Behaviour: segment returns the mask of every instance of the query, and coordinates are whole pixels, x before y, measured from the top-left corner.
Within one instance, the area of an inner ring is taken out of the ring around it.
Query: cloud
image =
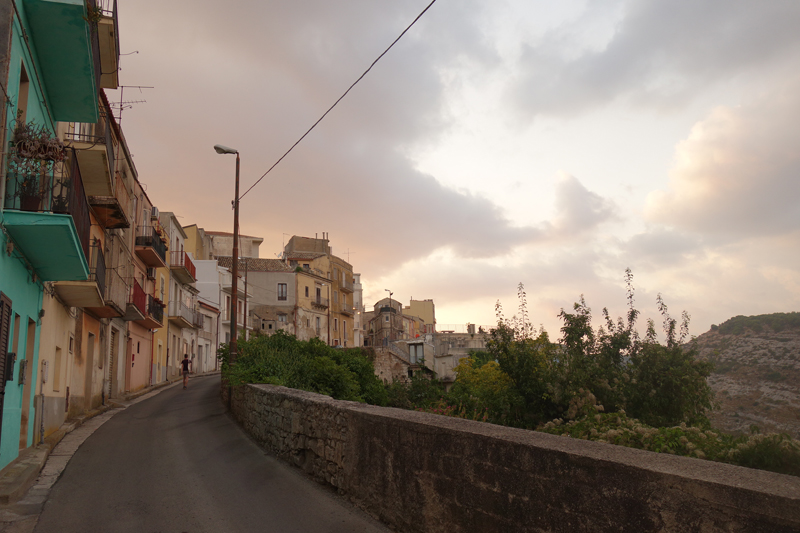
[[[676,164],[670,175],[669,189],[650,193],[644,213],[648,220],[686,231],[729,239],[740,239],[759,235],[782,234],[795,230],[800,219],[800,183],[797,178],[800,174],[800,130],[797,126],[800,116],[800,101],[797,97],[800,80],[795,80],[751,103],[738,107],[720,107],[694,126],[689,137],[676,147]]]
[[[577,180],[574,176],[563,174],[556,187],[556,194],[555,203],[557,214],[554,224],[557,234],[562,235],[574,235],[589,232],[602,223],[615,217],[615,207],[612,202],[589,190]]]
[[[533,115],[540,114],[573,115],[623,98],[646,105],[665,108],[683,104],[708,90],[710,85],[766,70],[779,63],[786,69],[794,69],[800,49],[800,4],[790,0],[761,3],[756,10],[748,0],[718,0],[699,2],[674,2],[667,0],[643,2],[633,0],[621,2],[622,16],[605,44],[601,46],[585,46],[581,52],[565,56],[565,50],[572,50],[592,23],[593,11],[589,7],[585,16],[552,30],[541,39],[523,47],[519,62],[520,77],[510,92],[520,108]]]

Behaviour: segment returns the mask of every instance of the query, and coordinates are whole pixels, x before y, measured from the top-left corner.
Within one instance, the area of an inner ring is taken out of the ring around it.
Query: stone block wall
[[[234,389],[231,404],[232,414],[256,441],[282,459],[296,465],[321,482],[329,484],[366,511],[401,532],[574,532],[578,531],[655,532],[800,532],[800,478],[747,469],[730,465],[673,456],[429,414],[334,400],[325,396],[268,385],[251,385]]]

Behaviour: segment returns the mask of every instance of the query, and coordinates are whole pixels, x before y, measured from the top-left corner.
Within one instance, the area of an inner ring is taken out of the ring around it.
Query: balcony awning
[[[92,123],[97,122],[99,116],[97,98],[98,92],[94,53],[90,25],[87,21],[86,0],[25,0],[24,4],[29,28],[38,55],[41,71],[56,121]]]
[[[89,276],[89,268],[72,217],[65,214],[58,214],[5,210],[2,214],[2,223],[20,250],[31,264],[42,281],[86,281]]]

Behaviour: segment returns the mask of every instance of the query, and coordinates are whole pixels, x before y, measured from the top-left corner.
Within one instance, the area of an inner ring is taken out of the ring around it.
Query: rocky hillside
[[[711,415],[713,426],[734,433],[749,433],[751,425],[757,425],[762,432],[786,432],[800,439],[800,313],[777,313],[749,317],[737,316],[701,335],[696,340],[701,358],[715,361],[716,368],[709,381],[716,394],[720,409]]]

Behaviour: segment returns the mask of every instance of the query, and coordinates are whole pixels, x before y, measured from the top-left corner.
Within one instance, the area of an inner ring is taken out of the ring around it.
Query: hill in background
[[[749,433],[751,425],[757,425],[762,432],[787,432],[795,438],[800,438],[800,313],[794,312],[745,317],[736,316],[696,338],[700,358],[713,361],[717,367],[708,380],[721,407],[710,416],[713,426],[732,433]]]

